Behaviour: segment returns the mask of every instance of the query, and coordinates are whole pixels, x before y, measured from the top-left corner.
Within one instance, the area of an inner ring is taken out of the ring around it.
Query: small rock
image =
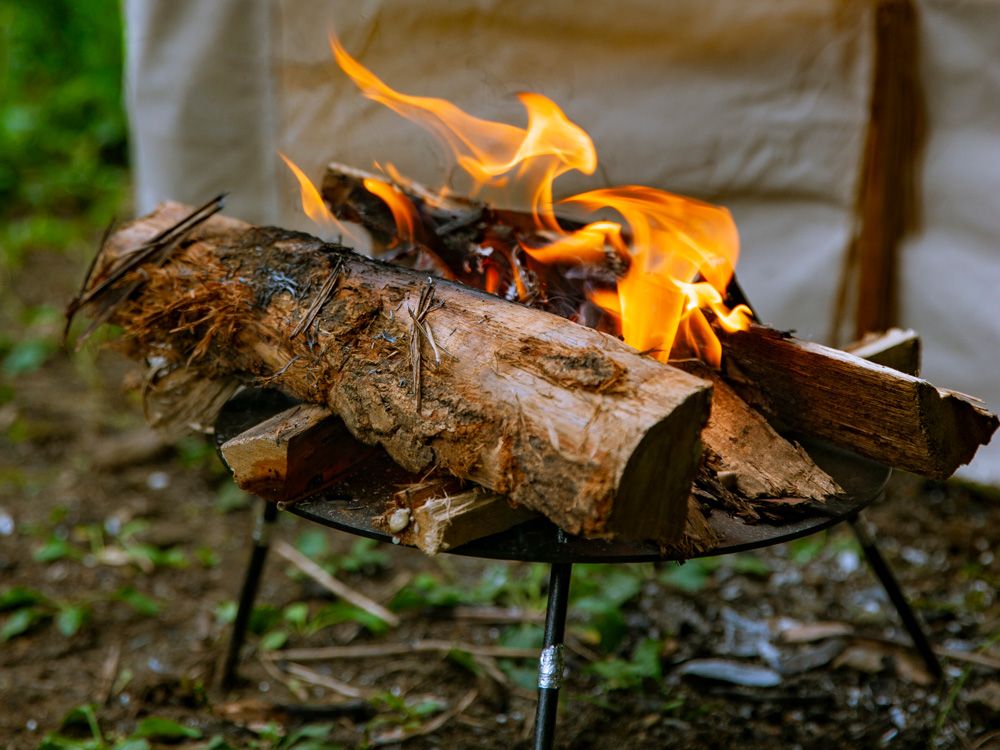
[[[0,536],[9,536],[13,534],[16,529],[14,518],[9,512],[2,508],[0,508]]]
[[[410,510],[407,508],[398,508],[392,512],[388,519],[388,525],[390,532],[395,535],[404,530],[410,524]]]
[[[748,687],[773,687],[782,683],[781,675],[774,670],[720,659],[696,659],[685,663],[678,668],[679,674],[689,675],[726,682]]]

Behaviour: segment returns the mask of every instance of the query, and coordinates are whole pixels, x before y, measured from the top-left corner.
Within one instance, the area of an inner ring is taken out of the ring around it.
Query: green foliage
[[[500,646],[524,649],[541,649],[543,644],[544,632],[540,626],[532,623],[522,623],[507,627],[501,634],[499,641]],[[497,664],[505,674],[516,684],[525,689],[534,691],[537,687],[538,671],[538,664],[534,662],[530,663],[521,662],[510,659],[500,659]]]
[[[333,724],[315,724],[300,727],[272,744],[272,750],[339,750],[340,745],[326,740],[333,729]]]
[[[244,510],[250,506],[252,502],[252,496],[238,487],[233,481],[227,481],[222,483],[218,491],[214,505],[216,512],[223,515],[234,512]]]
[[[466,582],[460,585],[442,580],[439,576],[429,573],[418,574],[395,596],[390,604],[390,609],[397,610],[427,607],[452,607],[460,605],[486,605],[490,604],[536,610],[544,609],[544,594],[548,573],[548,565],[515,566],[507,564],[496,564],[486,568],[478,581],[471,585]]]
[[[788,557],[791,562],[798,564],[804,564],[816,559],[823,552],[827,545],[827,533],[824,531],[792,541],[788,545]]]
[[[584,630],[589,631],[587,640],[598,643],[605,652],[615,650],[628,630],[622,610],[623,605],[639,593],[648,572],[648,566],[630,565],[583,565],[574,567],[570,606],[584,617]]]
[[[13,587],[0,594],[0,612],[10,612],[0,627],[0,642],[4,642],[16,636],[27,633],[38,624],[53,619],[60,633],[68,637],[73,635],[86,625],[91,615],[91,605],[86,601],[73,602],[51,599],[40,592],[22,587]]]
[[[381,635],[388,631],[388,625],[380,618],[350,604],[339,601],[323,605],[311,618],[307,603],[297,602],[288,606],[278,614],[277,608],[266,606],[255,608],[254,613],[251,617],[252,626],[263,628],[258,646],[264,650],[276,650],[282,648],[293,633],[305,636],[311,635],[327,627],[345,622],[356,622],[374,634]]]
[[[593,663],[587,669],[601,677],[607,690],[632,689],[640,686],[643,680],[648,679],[659,681],[662,676],[660,657],[663,643],[654,639],[644,639],[635,647],[629,660],[615,658]]]
[[[203,733],[196,728],[188,727],[167,719],[156,717],[147,717],[141,721],[135,731],[126,736],[113,737],[107,736],[102,732],[97,718],[95,706],[89,704],[72,709],[63,719],[60,730],[74,735],[79,734],[81,730],[88,733],[89,737],[81,738],[57,732],[53,732],[46,735],[39,746],[39,750],[150,750],[149,739],[160,741],[182,741],[186,739],[202,739]]]
[[[137,591],[133,586],[127,585],[122,588],[112,596],[115,600],[124,602],[130,606],[140,615],[152,617],[158,615],[161,610],[160,605],[153,600]]]
[[[202,738],[202,732],[196,728],[184,726],[168,719],[156,717],[147,717],[141,721],[135,732],[131,736],[135,738],[150,738],[160,740],[198,739]]]
[[[441,703],[434,700],[408,701],[405,697],[395,695],[388,691],[376,695],[372,702],[380,706],[381,714],[366,725],[368,730],[385,725],[394,725],[400,732],[406,732],[418,729],[429,716],[440,711],[443,707]]]
[[[135,537],[149,527],[146,520],[133,520],[113,534],[108,533],[105,526],[97,524],[76,526],[68,536],[64,530],[57,528],[51,533],[43,544],[34,551],[33,556],[37,562],[50,563],[64,559],[79,561],[91,560],[97,563],[111,565],[135,564],[142,572],[149,573],[159,567],[184,568],[189,564],[186,554],[178,547],[162,548],[138,541]],[[89,547],[89,559],[87,549],[80,547],[78,542],[86,542]]]
[[[332,575],[340,571],[370,575],[388,567],[390,563],[389,556],[379,542],[366,538],[357,538],[346,555],[333,555],[329,548],[328,533],[317,529],[310,529],[302,532],[296,542],[296,548],[303,554],[316,562]],[[297,577],[302,574],[294,569],[291,576]]]
[[[60,634],[69,638],[90,623],[93,603],[97,601],[121,601],[127,603],[141,615],[154,616],[160,612],[159,605],[129,585],[110,595],[92,595],[76,600],[52,599],[38,591],[21,587],[14,587],[0,593],[0,611],[9,613],[0,628],[0,643],[28,632],[38,624],[52,620]]]
[[[389,556],[378,542],[372,539],[364,538],[359,538],[353,544],[348,554],[340,558],[338,568],[348,572],[363,572],[367,573],[386,568],[390,565],[390,560]]]
[[[0,245],[9,253],[16,253],[40,239],[65,245],[67,228],[56,217],[91,212],[101,216],[101,224],[113,214],[126,180],[127,140],[121,101],[122,31],[117,0],[48,0],[42,3],[0,0],[0,136]]]

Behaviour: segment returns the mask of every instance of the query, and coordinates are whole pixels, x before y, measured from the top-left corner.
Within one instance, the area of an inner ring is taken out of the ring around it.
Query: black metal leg
[[[543,648],[540,659],[538,686],[538,703],[536,712],[533,750],[551,750],[554,740],[559,694],[564,668],[563,645],[572,567],[572,563],[553,563],[551,567]]]
[[[926,666],[934,677],[940,679],[943,673],[941,665],[928,640],[921,624],[904,595],[894,575],[882,556],[874,540],[863,527],[858,516],[856,515],[848,520],[864,552],[870,566],[882,584],[910,636],[917,651],[924,661]]]
[[[232,686],[236,678],[236,669],[239,659],[239,654],[245,639],[246,630],[253,608],[270,542],[271,530],[278,513],[276,504],[262,500],[263,508],[257,519],[253,535],[253,546],[242,587],[237,611],[222,673],[221,684],[224,688]]]

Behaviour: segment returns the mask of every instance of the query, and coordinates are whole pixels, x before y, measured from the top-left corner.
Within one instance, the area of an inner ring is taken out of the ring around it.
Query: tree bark
[[[121,346],[134,357],[155,356],[199,368],[215,378],[233,374],[331,408],[359,441],[382,445],[404,469],[417,473],[436,468],[511,497],[514,502],[546,514],[567,531],[585,536],[615,535],[671,543],[683,532],[691,483],[701,453],[699,434],[708,416],[711,386],[702,380],[642,356],[613,337],[450,281],[431,282],[422,274],[374,261],[305,235],[214,216],[192,230],[160,267],[142,266],[126,276],[123,283],[143,280],[132,296],[120,302],[109,319],[126,329]],[[95,287],[119,257],[183,219],[190,208],[164,203],[156,212],[120,230],[108,243],[89,286]],[[100,295],[86,306],[93,318],[105,313]],[[291,335],[308,311],[316,317],[297,337]],[[316,299],[324,288],[329,298]]]

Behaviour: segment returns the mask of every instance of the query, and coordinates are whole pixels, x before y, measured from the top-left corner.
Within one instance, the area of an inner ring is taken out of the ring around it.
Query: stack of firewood
[[[143,387],[151,421],[166,424],[210,422],[220,402],[240,384],[279,389],[305,403],[232,440],[223,450],[240,486],[283,504],[307,496],[364,462],[392,460],[416,476],[413,485],[386,499],[385,530],[432,553],[542,513],[571,534],[646,539],[694,553],[716,543],[704,513],[712,505],[747,518],[779,519],[802,503],[821,503],[844,492],[787,433],[804,433],[888,465],[936,478],[948,477],[990,438],[999,421],[972,398],[935,387],[911,373],[807,342],[759,324],[739,333],[719,333],[724,353],[720,371],[686,357],[664,364],[634,350],[609,333],[599,309],[589,305],[584,289],[612,285],[627,261],[609,251],[607,263],[581,268],[538,267],[517,246],[529,233],[534,244],[544,240],[523,216],[397,183],[414,208],[412,229],[401,237],[390,209],[363,186],[364,173],[333,166],[322,191],[334,215],[366,226],[387,264],[300,233],[251,225],[216,214],[217,202],[197,210],[171,203],[113,233],[104,244],[70,314],[82,307],[96,324],[111,321],[125,331],[116,344],[126,355],[153,363]],[[912,353],[916,338],[904,334],[891,351]]]

